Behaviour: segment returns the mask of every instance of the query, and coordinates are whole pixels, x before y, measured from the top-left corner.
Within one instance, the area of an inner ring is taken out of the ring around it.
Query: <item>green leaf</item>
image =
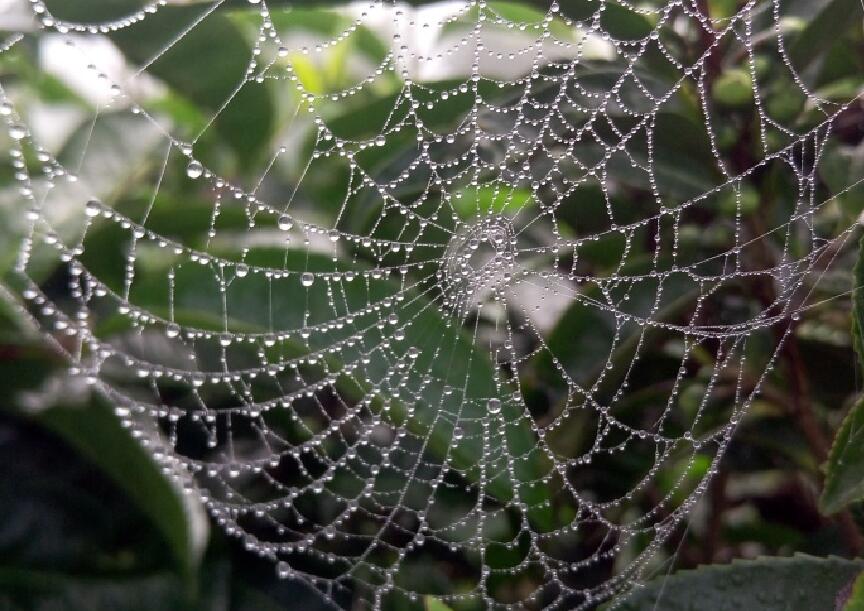
[[[144,4],[141,0],[108,0],[92,1],[84,0],[73,2],[69,2],[65,0],[45,0],[44,4],[55,18],[67,21],[75,21],[93,24],[116,19],[128,16],[141,9]]]
[[[853,306],[852,321],[852,336],[854,348],[859,360],[859,365],[864,369],[864,287],[864,253],[864,236],[859,243],[859,248],[858,259],[853,271],[853,286],[856,287],[852,295]]]
[[[738,9],[738,4],[737,0],[708,0],[709,12],[712,18],[717,19],[728,18],[734,16]]]
[[[851,591],[849,596],[842,608],[845,611],[864,611],[864,573],[860,573],[851,586]]]
[[[191,574],[197,565],[206,539],[206,523],[198,518],[198,514],[185,504],[179,489],[165,478],[148,453],[133,439],[106,405],[94,402],[86,407],[76,408],[65,406],[53,407],[39,414],[37,421],[60,436],[98,467],[126,492],[143,514],[147,516],[161,533],[172,552],[178,565],[185,574]]]
[[[825,468],[826,475],[820,500],[820,508],[824,513],[831,514],[840,511],[848,505],[864,498],[864,398],[855,404],[846,416],[836,434]]]
[[[154,151],[165,148],[165,141],[145,118],[122,112],[100,114],[95,120],[88,118],[83,121],[66,141],[58,155],[58,159],[67,167],[77,168],[77,174],[92,194],[109,203],[132,184],[137,183],[136,178],[147,172],[155,158]]]
[[[241,167],[254,167],[273,132],[274,118],[274,104],[267,85],[250,82],[235,90],[243,80],[252,54],[252,48],[240,26],[223,12],[212,13],[184,35],[184,28],[201,16],[204,10],[201,6],[185,7],[167,6],[133,27],[119,30],[111,34],[111,39],[130,60],[140,66],[147,65],[147,73],[160,79],[176,92],[202,108],[208,116],[216,116],[213,125],[219,136],[231,146]]]
[[[120,576],[116,575],[82,576],[2,567],[0,571],[0,588],[3,592],[4,604],[12,604],[9,608],[24,609],[63,609],[67,611],[87,611],[95,609],[123,609],[127,611],[146,611],[154,609],[190,608],[186,589],[176,575],[167,573],[141,576]],[[202,605],[194,608],[219,608],[215,605]]]
[[[860,19],[849,18],[854,15],[860,16],[861,7],[859,0],[830,0],[822,8],[808,23],[792,44],[790,51],[792,63],[798,71],[802,71],[808,67],[839,40],[846,28],[856,23],[860,23]]]
[[[523,188],[485,186],[475,188],[465,189],[454,201],[453,205],[462,218],[470,218],[477,214],[504,213],[514,214],[524,208],[528,207],[533,196],[530,190]]]
[[[451,607],[448,606],[436,598],[432,596],[426,596],[424,600],[424,604],[426,611],[451,611]]]
[[[636,40],[644,38],[651,32],[653,25],[644,15],[619,4],[606,3],[601,18],[602,28],[616,39],[627,40]]]
[[[722,105],[733,107],[742,106],[750,103],[753,98],[753,92],[750,71],[743,69],[727,69],[716,80],[713,87],[713,95],[715,100]]]
[[[841,424],[835,436],[825,469],[825,480],[820,500],[820,507],[824,513],[836,513],[849,504],[864,498],[864,398],[861,398],[850,410]],[[864,291],[858,287],[853,294],[852,340],[860,363],[864,363]],[[854,269],[853,284],[860,288],[864,282],[864,249],[859,245],[859,257]]]
[[[675,611],[741,609],[765,611],[812,610],[833,610],[838,591],[864,567],[864,561],[843,559],[834,557],[824,558],[798,554],[787,558],[764,558],[734,561],[729,565],[713,565],[679,572],[667,577],[660,577],[639,588],[616,609],[620,611]]]

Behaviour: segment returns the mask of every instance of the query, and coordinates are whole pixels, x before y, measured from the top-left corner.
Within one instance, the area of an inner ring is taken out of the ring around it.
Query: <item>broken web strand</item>
[[[494,280],[491,287],[497,295],[493,300],[500,305],[502,301],[506,313],[512,309],[517,321],[521,318],[540,344],[535,351],[518,357],[513,353],[508,360],[513,370],[508,380],[502,380],[499,368],[494,370],[499,396],[486,399],[469,400],[465,396],[469,380],[470,366],[461,384],[449,384],[449,367],[446,374],[436,382],[444,382],[434,413],[432,424],[419,435],[404,425],[394,421],[387,424],[392,429],[395,440],[389,448],[386,446],[379,452],[379,462],[377,464],[374,459],[367,463],[371,475],[359,475],[365,481],[363,499],[372,499],[364,502],[378,506],[373,508],[359,504],[355,511],[367,512],[370,517],[377,517],[376,511],[382,510],[386,517],[375,539],[375,544],[370,544],[360,556],[347,556],[338,560],[359,568],[352,573],[350,570],[346,574],[355,581],[362,581],[357,572],[367,570],[378,578],[383,574],[383,585],[369,584],[370,590],[374,591],[374,604],[383,604],[383,598],[387,592],[404,592],[409,598],[415,597],[416,593],[394,584],[394,576],[407,555],[404,550],[412,550],[414,546],[423,547],[436,533],[419,517],[427,514],[430,508],[434,508],[435,492],[430,495],[425,509],[414,511],[422,528],[406,529],[404,526],[398,526],[393,517],[407,509],[402,505],[409,486],[421,480],[418,470],[425,466],[423,449],[412,452],[406,441],[415,437],[422,444],[422,449],[433,439],[430,432],[441,418],[450,418],[454,422],[452,437],[456,438],[456,427],[481,423],[479,433],[474,426],[470,439],[481,439],[482,455],[476,462],[476,469],[479,469],[478,491],[476,493],[476,507],[465,520],[458,521],[445,530],[459,529],[457,527],[476,523],[476,532],[464,545],[457,543],[457,548],[480,553],[481,578],[476,591],[464,594],[439,594],[445,600],[479,599],[490,606],[506,606],[513,603],[498,602],[487,588],[488,577],[499,572],[512,575],[527,566],[540,566],[544,572],[543,585],[528,600],[542,600],[545,605],[570,604],[578,596],[579,606],[587,606],[616,592],[623,591],[640,573],[663,540],[673,530],[673,525],[685,516],[704,489],[710,470],[687,499],[670,516],[654,525],[648,525],[643,532],[651,532],[655,538],[633,562],[630,569],[623,570],[619,577],[614,577],[596,588],[569,589],[560,576],[571,570],[578,572],[617,553],[614,547],[598,548],[597,552],[588,556],[586,560],[578,563],[562,562],[543,551],[541,540],[566,535],[567,529],[556,529],[551,534],[537,532],[526,517],[529,508],[519,497],[519,488],[538,482],[549,485],[551,477],[541,476],[535,480],[525,481],[515,477],[517,459],[521,458],[508,451],[507,443],[493,448],[490,442],[491,432],[497,425],[499,438],[506,438],[507,424],[512,422],[526,422],[537,437],[537,447],[532,452],[545,457],[554,465],[564,487],[578,499],[579,516],[574,520],[575,525],[594,522],[606,524],[610,532],[617,533],[619,538],[633,536],[637,532],[639,521],[650,519],[650,513],[629,524],[618,524],[603,517],[603,510],[623,504],[629,496],[604,504],[581,498],[580,493],[569,483],[566,471],[571,460],[556,453],[545,440],[549,428],[535,425],[527,407],[516,389],[519,383],[518,364],[526,362],[531,354],[552,353],[551,348],[544,343],[543,334],[532,322],[521,304],[511,302],[507,298],[498,299],[497,291],[507,285]],[[202,382],[202,386],[210,383],[227,385],[241,408],[228,410],[228,417],[223,425],[228,434],[225,435],[225,445],[228,447],[228,454],[225,456],[225,462],[216,462],[206,467],[214,481],[210,484],[226,493],[227,500],[218,500],[203,491],[202,495],[207,498],[208,505],[220,523],[222,523],[230,532],[244,537],[250,550],[269,555],[275,559],[283,558],[282,554],[291,554],[302,548],[302,553],[317,555],[326,561],[336,561],[332,552],[325,553],[315,548],[324,531],[324,538],[335,531],[338,538],[352,536],[340,522],[334,527],[319,523],[314,526],[318,530],[311,535],[301,529],[292,529],[290,534],[300,539],[290,544],[272,544],[246,532],[248,530],[239,521],[247,512],[274,525],[283,523],[271,516],[272,511],[291,510],[291,501],[310,490],[317,496],[325,495],[324,486],[319,484],[341,467],[352,469],[347,460],[324,458],[329,463],[324,476],[315,476],[298,463],[298,466],[310,481],[308,485],[300,487],[283,484],[264,468],[259,472],[282,492],[290,502],[268,502],[263,505],[246,498],[234,483],[242,481],[241,473],[247,469],[254,471],[259,465],[272,463],[272,457],[244,464],[230,448],[233,443],[230,414],[247,415],[272,409],[287,409],[289,412],[294,409],[286,398],[293,398],[297,393],[279,392],[282,397],[271,403],[256,401],[249,395],[251,376],[267,375],[273,370],[283,371],[291,367],[290,361],[280,359],[277,363],[271,363],[264,351],[260,366],[245,369],[229,369],[228,353],[230,346],[251,340],[265,345],[272,339],[265,335],[253,337],[250,334],[230,330],[227,294],[233,272],[233,278],[243,278],[251,274],[270,274],[268,284],[272,292],[273,283],[293,277],[307,290],[327,286],[330,308],[334,311],[332,321],[344,318],[338,315],[334,295],[340,295],[344,308],[348,312],[348,298],[346,296],[347,280],[342,275],[343,272],[319,272],[258,267],[232,261],[224,261],[207,252],[196,252],[181,245],[171,246],[177,255],[188,257],[191,263],[214,267],[214,276],[219,284],[222,307],[223,329],[220,335],[204,329],[194,330],[187,325],[177,325],[172,312],[169,323],[165,325],[165,335],[181,339],[192,344],[214,340],[220,345],[222,370],[211,372],[211,380]],[[623,271],[628,252],[625,248],[616,271],[608,280],[608,286],[601,286],[602,300],[586,297],[569,286],[559,287],[558,281],[550,281],[548,277],[520,269],[516,275],[520,279],[530,282],[537,275],[545,282],[531,284],[545,294],[566,289],[574,299],[582,299],[587,305],[616,315],[615,334],[603,369],[590,388],[584,388],[570,376],[560,364],[556,365],[561,376],[568,385],[568,402],[561,415],[557,418],[562,421],[569,410],[578,409],[575,399],[571,405],[570,395],[583,397],[581,406],[602,413],[604,425],[598,427],[598,434],[586,458],[597,456],[614,451],[627,451],[628,441],[604,448],[603,439],[616,427],[627,432],[628,426],[619,422],[610,414],[610,405],[603,405],[592,398],[602,384],[609,364],[612,364],[612,352],[621,341],[621,329],[626,322],[636,321],[642,328],[635,352],[619,388],[612,396],[610,404],[623,397],[626,391],[626,383],[638,359],[646,330],[653,327],[663,328],[668,325],[655,319],[662,294],[661,284],[657,290],[652,308],[640,318],[621,310],[613,293],[618,283],[630,284],[632,287],[643,278],[633,277],[631,280],[625,276],[617,277]],[[357,279],[364,278],[369,284],[373,279],[380,279],[386,273],[391,273],[391,270],[382,270],[387,255],[394,245],[403,248],[406,246],[419,246],[419,236],[412,241],[398,243],[373,236],[384,219],[389,205],[400,214],[417,214],[396,195],[396,187],[411,176],[411,172],[424,165],[431,166],[433,162],[429,150],[433,143],[439,142],[440,135],[415,124],[423,122],[418,109],[421,107],[421,102],[413,97],[411,91],[415,88],[419,91],[423,88],[422,84],[411,82],[406,84],[402,98],[410,104],[410,110],[401,120],[394,119],[394,126],[413,124],[418,127],[418,148],[421,149],[416,164],[414,164],[394,182],[380,184],[351,159],[351,176],[347,189],[344,208],[351,205],[352,183],[356,173],[359,181],[361,176],[363,184],[376,188],[385,204],[369,236],[347,235],[334,228],[317,226],[294,219],[281,220],[294,197],[279,212],[279,225],[293,224],[289,230],[296,228],[295,232],[303,235],[304,244],[309,252],[309,235],[324,235],[334,238],[334,252],[337,252],[335,244],[344,239],[357,239],[361,247],[374,252],[378,264],[374,271],[360,273]],[[530,542],[524,561],[514,569],[493,569],[485,561],[486,550],[492,540],[484,537],[484,524],[493,519],[496,514],[504,510],[489,510],[483,504],[494,495],[485,494],[495,470],[508,471],[510,486],[514,492],[513,500],[505,505],[510,508],[516,508],[523,516],[518,537],[527,532]],[[188,145],[174,139],[167,133],[165,134],[181,153],[190,159],[187,172],[194,181],[203,178],[212,181],[217,190],[214,201],[213,222],[211,223],[211,233],[213,232],[221,206],[233,204],[236,200],[248,205],[252,212],[248,215],[253,220],[259,212],[275,216],[278,208],[271,208],[254,196],[251,198],[238,186],[230,185],[207,169],[191,155],[194,144]],[[186,377],[193,388],[197,382],[200,382],[200,368],[194,358],[188,369],[170,369],[157,362],[148,362],[119,352],[116,354],[125,360],[126,365],[146,374],[143,377],[149,380],[158,401],[144,411],[155,421],[178,420],[188,417],[194,419],[195,411],[192,411],[190,417],[161,404],[157,379],[167,375]],[[697,324],[698,307],[691,318],[690,327],[676,330],[706,339],[713,336],[733,341],[726,354],[723,367],[718,365],[722,349],[718,348],[714,372],[722,371],[737,349],[743,360],[743,344],[751,331],[776,323],[789,317],[789,311],[769,316],[767,307],[761,316],[747,325],[731,326],[727,331],[723,327],[703,328]],[[37,207],[31,212],[32,220],[40,226],[34,236],[45,232],[45,240],[49,246],[60,246],[61,257],[71,263],[74,278],[86,278],[82,281],[72,280],[70,292],[83,303],[79,311],[86,315],[79,318],[86,321],[91,300],[88,284],[93,283],[96,291],[108,293],[108,287],[100,287],[97,279],[81,269],[75,258],[81,254],[65,250],[56,235]],[[458,182],[460,179],[471,177],[470,186],[479,189],[482,183],[480,171],[489,169],[478,154],[479,144],[486,137],[490,143],[496,141],[480,128],[478,119],[480,104],[485,104],[483,100],[473,103],[469,119],[464,131],[460,129],[456,135],[463,136],[471,134],[472,144],[468,152],[454,160],[454,168],[468,160],[464,169],[457,171],[450,180]],[[449,326],[460,327],[469,316],[474,316],[474,307],[479,313],[486,306],[482,298],[473,306],[470,301],[490,287],[481,272],[489,268],[469,269],[461,276],[462,280],[451,283],[457,292],[453,300],[464,307],[451,310],[456,316],[455,320],[448,320]],[[387,388],[393,388],[392,380],[399,387],[398,380],[410,378],[410,368],[398,378],[392,378],[400,362],[404,363],[404,359],[389,346],[382,347],[384,344],[392,344],[397,336],[405,332],[393,331],[384,332],[360,360],[361,363],[369,354],[379,350],[385,371],[376,375],[362,369],[356,377],[352,375],[352,382],[388,381]],[[394,302],[399,297],[410,293],[415,287],[419,290],[429,285],[420,295],[424,295],[439,286],[434,271],[420,277],[414,285],[404,284],[391,298],[384,298],[382,301],[367,301],[367,308],[372,308],[363,314],[369,314],[371,310],[373,321],[369,328],[379,328],[383,324],[386,330],[392,325],[390,316]],[[84,358],[84,345],[95,338],[85,326],[65,321],[59,324],[56,321],[62,321],[61,311],[51,306],[47,297],[36,292],[38,288],[35,285],[25,290],[30,299],[42,302],[36,304],[42,306],[42,316],[56,317],[54,325],[58,331],[71,331],[78,336],[76,352],[72,360],[81,361]],[[398,469],[394,464],[400,454],[416,456],[413,466],[402,472],[405,484],[394,503],[383,493],[375,491],[376,477],[382,467]],[[145,229],[146,217],[140,226],[95,203],[88,208],[87,214],[97,210],[93,217],[127,225],[131,230],[132,245],[127,263],[135,263],[135,246],[141,240],[164,242],[164,246],[159,246],[167,249],[171,242]],[[533,123],[524,116],[520,109],[530,100],[531,79],[517,80],[508,84],[525,87],[523,96],[510,110],[516,109],[517,116],[513,127],[504,138],[509,141],[505,160],[518,158],[524,155],[519,143],[528,144],[517,138],[519,127]],[[344,577],[329,579],[293,567],[291,558],[278,560],[277,571],[281,575],[306,579],[331,595],[344,588],[349,579]],[[118,299],[117,311],[135,317],[135,324],[141,328],[166,324],[151,312],[134,308],[129,304],[129,293],[135,279],[135,265],[129,265],[122,297]],[[561,249],[577,251],[584,243],[605,238],[607,234],[618,233],[625,236],[628,246],[640,224],[624,225],[581,239],[578,243],[556,238],[556,243],[550,250],[560,251]],[[282,439],[267,427],[263,420],[257,425],[263,436],[273,436],[272,440],[287,448],[282,453],[293,457],[296,449],[309,450],[310,448],[320,448],[326,437],[306,428],[307,433],[312,434],[310,443],[299,444]],[[140,410],[143,404],[112,385],[103,382],[100,377],[100,364],[91,365],[92,381],[119,403],[118,405],[128,405],[131,409]],[[321,325],[305,325],[299,330],[300,335],[308,334],[307,340],[316,336],[316,332],[320,332],[322,347],[329,342],[329,349],[335,349],[337,354],[348,354],[347,341],[328,341],[327,333],[334,331],[330,329],[330,323],[321,323]],[[382,547],[390,546],[393,550],[399,550],[397,560],[383,571],[375,567],[361,564],[377,550],[376,545]],[[365,416],[367,423],[358,425],[357,439],[367,441],[372,438],[377,426],[387,420],[369,409],[360,419],[362,421]],[[298,372],[297,377],[305,389],[314,388],[316,391],[331,390],[344,407],[356,402],[343,399],[336,388],[337,379],[332,376],[326,377],[323,382],[306,382]],[[481,23],[490,13],[482,3],[469,3],[467,7],[481,6],[484,10],[478,13],[478,21],[470,36],[465,39],[467,45],[473,45],[476,60],[482,46]],[[747,7],[729,21],[724,31],[714,33],[718,41],[724,33],[739,34],[731,28],[737,23],[744,22],[744,37],[747,42],[752,35],[749,28],[749,11],[756,3],[748,3]],[[323,139],[334,141],[333,147],[322,154],[329,155],[346,147],[358,146],[358,143],[340,140],[329,133],[323,120],[316,116],[316,123],[319,125],[319,139],[315,151]],[[460,472],[460,468],[450,462],[449,452],[437,464],[436,488],[449,483],[445,481],[447,474]],[[682,213],[686,208],[699,205],[708,195],[686,202],[676,208],[661,209],[661,214],[652,221],[668,215],[675,218],[676,228]],[[410,543],[397,547],[383,540],[386,528],[397,526],[404,535],[410,537]],[[811,201],[806,204],[803,214],[797,211],[785,226],[787,233],[784,245],[788,246],[790,234],[788,233],[794,223],[806,219],[820,206]],[[369,391],[355,405],[360,405],[360,410],[346,410],[346,416],[350,413],[352,418],[358,415],[364,406],[388,394],[381,388]],[[605,163],[609,159],[611,150],[604,143],[605,159],[597,166],[582,165],[581,169],[591,176],[600,171],[603,185],[608,181]],[[731,434],[731,427],[722,428],[714,440],[705,440],[703,443],[717,442],[714,464],[721,456]],[[675,408],[675,391],[672,392],[655,430],[629,431],[637,437],[640,433],[653,436],[662,424],[663,419]],[[328,419],[328,426],[321,431],[329,430],[336,423],[337,429],[331,432],[341,435],[338,427],[345,422],[329,419],[327,411],[315,393],[310,398],[315,403],[315,408]],[[506,169],[499,174],[499,177],[488,180],[497,189],[500,183],[516,183],[525,178],[515,171],[507,176]],[[468,418],[463,416],[464,408],[470,408],[472,403],[483,403],[488,415],[480,418]],[[483,213],[477,208],[477,217],[481,226],[479,230],[481,236],[485,230],[487,236],[491,230],[501,229],[497,218],[490,225]],[[90,353],[101,354],[99,357],[103,363],[114,355],[111,351],[116,349],[107,345],[92,343]],[[462,93],[478,98],[477,84],[483,78],[479,76],[479,61],[473,72],[477,75],[477,80],[472,79],[466,90],[457,89],[454,95]],[[798,165],[792,158],[796,152],[795,144],[787,151],[790,164],[796,167],[796,175],[802,182],[798,182],[800,190],[805,188],[802,184],[810,180],[802,169],[799,174]],[[542,45],[529,45],[528,52],[536,52],[534,69],[532,69],[532,74],[540,66],[546,65]],[[624,145],[638,132],[616,133],[622,141],[615,148],[624,151],[634,164],[638,165]],[[747,398],[742,391],[742,383],[739,380],[737,387],[741,396],[736,397],[736,404],[742,412],[756,391],[755,387]],[[480,343],[478,340],[479,314],[475,316],[470,353],[472,356]],[[200,463],[181,454],[169,458],[177,459],[195,473]],[[310,351],[305,360],[318,365],[322,352],[327,352],[327,347],[312,352],[310,343],[305,344]],[[554,227],[558,227],[555,220],[555,209],[566,201],[565,197],[558,197],[548,208],[552,209],[547,211]],[[740,258],[736,250],[723,256],[735,262],[736,269],[728,274],[747,274],[740,269]],[[662,457],[681,440],[663,438],[662,443],[667,446],[654,465],[662,465]],[[817,259],[812,252],[802,263],[804,269],[798,271],[798,281]],[[262,32],[276,32],[266,26],[269,18],[266,4],[262,4]],[[438,223],[437,227],[457,240],[462,240],[458,226],[449,231],[446,226]],[[650,36],[637,44],[638,50],[630,64],[631,67],[653,37]],[[550,34],[549,23],[552,21],[548,16],[558,11],[552,8],[541,26],[541,36]],[[676,8],[687,12],[687,4],[672,2],[660,12],[665,14]],[[207,401],[198,394],[204,421],[213,415],[206,405]],[[419,391],[404,390],[417,405],[425,401]],[[147,432],[140,431],[140,436],[158,438],[162,433],[158,427],[152,427]],[[496,256],[503,256],[506,262],[508,258],[519,257],[521,249],[518,248],[513,252],[505,250],[504,253],[496,251]],[[304,92],[304,99],[313,115],[316,114],[314,101],[308,92]],[[497,463],[496,451],[503,451],[507,465],[503,470]],[[694,72],[701,74],[705,57],[704,55],[694,69],[687,72],[686,76],[692,76]],[[452,214],[457,215],[452,206],[453,199],[442,195],[442,204],[445,202]],[[365,335],[354,325],[354,340],[364,342]],[[50,177],[58,168],[54,160],[46,160]],[[589,108],[596,117],[604,117],[603,106]],[[412,319],[403,322],[396,311],[396,325],[402,328],[410,324]],[[683,380],[683,365],[673,383],[673,390]],[[649,138],[654,128],[654,112],[647,114],[646,119],[651,128]],[[839,110],[835,114],[826,113],[827,119],[824,125],[826,134],[830,121],[839,114]],[[654,266],[656,270],[661,244],[658,239],[655,252]],[[711,392],[711,386],[708,386],[700,407],[701,412]],[[685,347],[683,351],[683,364],[689,358],[686,346],[691,340],[685,336]],[[18,123],[9,126],[14,138],[21,130]],[[433,298],[426,307],[437,307],[442,298]],[[455,414],[448,411],[449,402],[452,400],[458,406]],[[658,107],[672,96],[673,91],[671,88],[667,95],[660,98]],[[591,129],[582,130],[600,143],[599,137]],[[819,133],[814,129],[813,146],[818,149]],[[700,296],[704,299],[715,289],[700,290]],[[606,206],[610,221],[614,225],[614,216],[611,207]],[[545,130],[533,142],[535,147],[540,145]],[[602,32],[595,14],[594,32]],[[525,222],[519,228],[520,233],[528,228],[532,221]],[[689,268],[680,268],[676,271],[689,271],[698,267],[698,264],[692,264]],[[271,455],[279,452],[268,442],[267,447]],[[352,448],[361,443],[352,445],[345,438],[341,438],[347,448]],[[493,22],[500,24],[505,22],[500,16],[494,16]],[[760,125],[767,119],[759,107]],[[769,155],[761,163],[767,163],[768,159],[776,159],[780,154]],[[451,400],[445,400],[445,390],[454,395]],[[571,70],[578,64],[578,56],[568,67]],[[438,268],[446,268],[450,261],[441,261]],[[22,257],[23,271],[26,271],[27,257]],[[435,183],[438,187],[445,186],[443,190],[446,192],[446,181]],[[762,273],[781,273],[781,270],[763,270]],[[562,83],[574,78],[569,74],[561,79]],[[673,492],[684,485],[681,482],[672,487]],[[461,261],[456,261],[457,269],[464,270]],[[568,280],[582,280],[572,273]],[[726,275],[713,279],[715,282],[727,279]],[[511,389],[504,396],[499,395],[504,388]],[[440,347],[435,349],[435,358],[442,352]],[[213,431],[218,428],[215,420],[211,421]],[[740,208],[740,193],[736,194],[737,205]],[[321,456],[320,449],[313,449],[312,453]],[[463,252],[456,247],[456,254],[461,258]],[[795,282],[787,282],[786,287],[795,287]],[[827,248],[827,245],[814,250],[817,253]],[[707,109],[707,102],[702,95],[702,104]],[[748,48],[748,53],[752,64],[752,50]],[[382,135],[385,143],[390,131]],[[89,26],[79,31],[94,31]],[[613,540],[615,537],[608,537],[603,539],[604,542]],[[29,250],[31,243],[25,242],[25,249]],[[509,316],[504,317],[510,330]],[[720,164],[720,156],[715,150],[715,156]],[[407,222],[400,234],[407,232]],[[638,492],[641,482],[632,489]],[[764,144],[764,127],[760,127]],[[740,230],[736,227],[736,244]],[[345,325],[349,314],[345,314],[343,323]],[[171,283],[177,282],[172,272]],[[16,139],[25,139],[26,132]],[[712,280],[703,280],[709,287]],[[462,473],[471,473],[471,466]],[[647,475],[644,481],[648,481],[653,472]],[[548,599],[546,596],[555,589],[558,592],[551,594]],[[110,28],[132,24],[111,25]],[[652,178],[651,188],[657,190]],[[440,536],[442,542],[452,541]],[[142,112],[150,121],[155,119]],[[469,225],[468,231],[474,231],[474,226]],[[655,194],[659,202],[661,196],[659,192]],[[376,146],[380,136],[373,139]],[[729,179],[739,181],[742,176]],[[512,343],[512,329],[508,334]],[[211,7],[215,12],[218,2]],[[804,145],[799,148],[804,156]],[[445,312],[449,306],[440,306]],[[359,90],[347,92],[349,96]],[[527,206],[527,199],[520,207]],[[710,122],[706,109],[706,121]],[[23,155],[19,148],[19,160]],[[560,104],[560,99],[551,106]],[[788,263],[782,264],[785,271]],[[653,164],[649,161],[649,172]],[[285,341],[277,337],[276,342]],[[394,106],[394,113],[400,101]],[[371,492],[370,498],[364,493]],[[202,490],[208,489],[205,483]],[[52,27],[51,22],[44,25]],[[543,75],[544,80],[551,77]],[[29,198],[24,186],[26,198]],[[337,292],[331,292],[334,286]],[[170,300],[173,309],[173,297]],[[695,346],[698,340],[692,340]],[[460,428],[459,434],[465,434]],[[236,90],[242,89],[243,83]],[[848,237],[848,230],[843,235]],[[250,232],[253,226],[250,221]],[[317,48],[310,52],[318,52]],[[814,197],[811,189],[810,197]],[[429,248],[437,244],[429,244]],[[795,276],[786,280],[794,280]],[[659,513],[659,505],[655,508]],[[488,223],[483,227],[484,220]],[[320,48],[326,49],[326,44]],[[158,55],[152,61],[157,61]],[[550,80],[556,80],[553,75]],[[652,149],[649,147],[649,157]],[[297,332],[297,329],[292,329],[292,332]],[[502,353],[498,350],[496,356]],[[427,190],[424,197],[429,195]],[[529,251],[536,252],[536,248]],[[345,452],[346,457],[350,449]]]

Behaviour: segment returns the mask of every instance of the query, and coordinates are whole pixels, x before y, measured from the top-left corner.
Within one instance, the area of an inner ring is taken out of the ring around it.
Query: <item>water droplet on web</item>
[[[289,216],[284,214],[279,217],[278,222],[278,226],[280,230],[287,231],[293,228],[293,219]]]
[[[314,281],[314,277],[312,273],[308,272],[304,272],[301,276],[301,284],[305,287],[311,287]]]
[[[9,134],[12,139],[16,140],[20,140],[24,138],[27,134],[27,128],[23,125],[18,123],[10,125],[9,130]]]
[[[196,179],[202,176],[204,169],[202,164],[196,160],[189,161],[186,171],[187,175],[192,179]]]
[[[90,217],[94,217],[99,215],[101,211],[101,204],[96,200],[89,200],[85,206],[85,212],[86,216]]]
[[[292,570],[289,564],[285,561],[279,561],[276,565],[276,570],[278,578],[283,579],[289,578],[291,576]]]
[[[488,400],[487,407],[488,412],[492,414],[498,414],[501,410],[501,401],[497,398],[493,398]]]

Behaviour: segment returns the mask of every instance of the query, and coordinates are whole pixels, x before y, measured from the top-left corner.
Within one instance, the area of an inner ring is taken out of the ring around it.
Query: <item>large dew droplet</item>
[[[304,287],[308,287],[312,286],[314,279],[313,273],[308,272],[304,272],[301,277],[301,283]]]
[[[284,214],[279,217],[278,222],[278,226],[280,230],[286,231],[290,230],[293,226],[293,221],[291,217]]]
[[[501,409],[501,401],[496,398],[491,398],[487,404],[487,408],[488,412],[492,414],[496,414],[500,413]]]
[[[276,566],[277,576],[281,579],[285,579],[291,576],[292,570],[289,564],[285,561],[279,561]]]
[[[85,214],[89,217],[94,217],[99,215],[101,211],[101,204],[96,200],[89,200],[85,206]]]
[[[10,125],[9,130],[9,136],[15,140],[20,140],[24,138],[27,134],[27,130],[25,126],[17,123]]]
[[[196,160],[191,160],[187,167],[186,173],[190,178],[195,179],[199,178],[203,173],[204,169],[202,164]]]

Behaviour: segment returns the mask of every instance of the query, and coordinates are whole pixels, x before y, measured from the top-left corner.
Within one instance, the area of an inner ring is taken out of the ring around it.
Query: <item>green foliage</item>
[[[426,596],[424,600],[425,611],[451,611],[451,608],[441,601],[431,596]]]
[[[823,511],[829,514],[838,512],[847,506],[864,498],[864,398],[855,403],[842,422],[836,434],[825,470],[826,476],[820,500],[820,505]]]
[[[178,483],[167,478],[153,461],[152,456],[130,437],[129,433],[120,426],[118,419],[106,405],[96,402],[86,406],[58,405],[40,413],[36,421],[62,438],[121,488],[141,512],[150,519],[172,553],[183,575],[194,575],[207,537],[200,514],[190,510],[183,498]],[[82,420],[86,420],[88,426],[81,426]],[[129,478],[129,473],[135,473],[135,478]]]
[[[713,92],[715,100],[721,104],[728,106],[743,106],[749,104],[753,99],[752,81],[750,73],[747,69],[739,68],[726,70],[718,77],[714,84]]]
[[[843,604],[842,611],[864,611],[864,571],[857,576],[851,586],[851,591],[848,598]]]
[[[825,480],[820,501],[821,508],[827,513],[834,513],[843,509],[848,505],[864,498],[864,397],[855,403],[845,417],[836,433],[825,470]],[[858,261],[854,269],[853,280],[855,288],[853,292],[852,340],[860,363],[864,369],[864,298],[864,249],[864,240],[859,249]]]
[[[652,611],[658,609],[669,611],[752,609],[762,611],[774,611],[832,609],[838,592],[864,568],[864,561],[835,558],[821,558],[801,554],[788,558],[761,558],[754,560],[737,560],[728,565],[705,566],[696,570],[682,571],[670,576],[658,578],[637,589],[622,605],[615,607],[623,611]]]
[[[815,14],[808,22],[791,47],[791,58],[795,66],[802,70],[806,69],[822,57],[823,53],[839,42],[846,29],[856,23],[856,19],[851,19],[849,15],[856,15],[860,8],[860,4],[854,0],[831,0],[824,2],[812,3]]]
[[[215,115],[214,128],[219,136],[235,152],[237,164],[242,168],[257,167],[265,145],[272,135],[274,124],[274,106],[268,86],[251,82],[236,90],[237,84],[243,78],[253,48],[238,24],[224,14],[211,14],[189,31],[184,30],[202,14],[201,7],[169,7],[146,19],[132,30],[120,30],[111,36],[120,49],[135,65],[148,66],[148,71],[185,96],[202,111],[208,120]],[[169,44],[178,37],[177,43]]]

